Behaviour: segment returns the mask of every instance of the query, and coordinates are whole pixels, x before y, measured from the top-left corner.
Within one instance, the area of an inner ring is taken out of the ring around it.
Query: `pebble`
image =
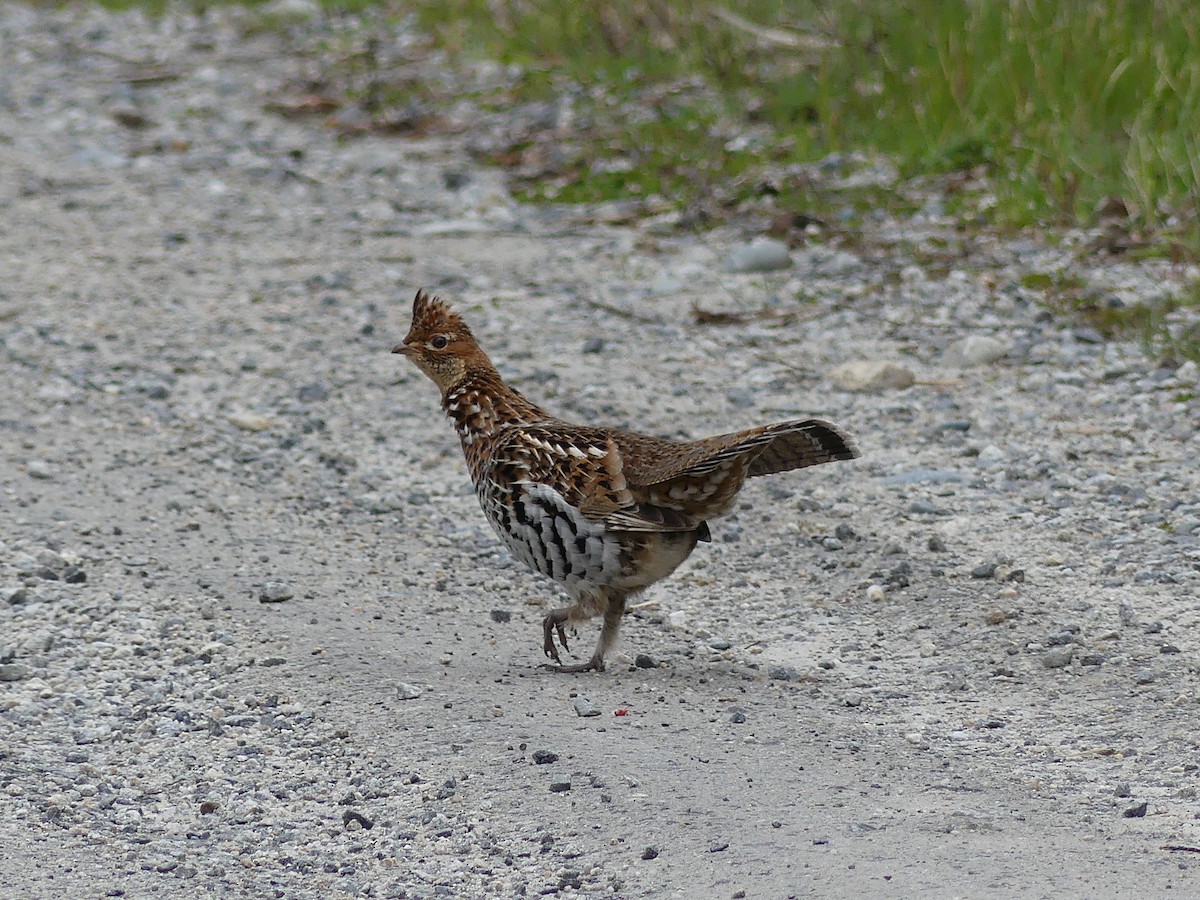
[[[879,584],[870,584],[866,590],[866,597],[868,601],[875,602],[883,602],[886,597],[886,592],[884,587]]]
[[[635,658],[635,665],[637,668],[648,669],[658,668],[659,664],[658,660],[646,653],[638,653]]]
[[[653,845],[648,845],[641,851],[641,860],[651,860],[655,859],[660,855],[660,851],[658,847]]]
[[[733,273],[748,273],[774,271],[789,268],[792,264],[789,248],[785,243],[771,238],[758,237],[748,244],[734,250],[727,258],[723,267],[725,271]]]
[[[1054,647],[1044,652],[1041,657],[1041,662],[1044,667],[1048,669],[1062,668],[1070,664],[1073,657],[1073,649],[1069,646]]]
[[[229,422],[239,429],[250,432],[260,432],[271,428],[273,424],[272,420],[264,416],[250,412],[234,412],[227,417]]]
[[[571,790],[572,782],[570,774],[559,773],[552,776],[549,787],[550,792],[565,792]]]
[[[729,721],[734,724],[744,724],[747,720],[746,711],[739,707],[733,707],[730,712]]]
[[[26,471],[30,478],[38,480],[51,480],[54,476],[54,472],[50,464],[42,460],[29,460],[26,464]]]
[[[268,581],[263,584],[259,596],[259,601],[263,603],[274,603],[283,602],[293,598],[294,595],[292,590],[286,583],[277,581]]]
[[[606,342],[604,338],[597,336],[593,336],[588,338],[584,341],[581,349],[583,354],[594,354],[602,352],[606,346]]]
[[[13,682],[22,680],[28,678],[30,673],[29,669],[24,665],[17,663],[0,664],[0,682]]]
[[[314,382],[302,386],[298,393],[298,397],[301,402],[317,402],[326,400],[329,396],[329,392],[325,385],[319,382]]]
[[[713,650],[718,651],[723,651],[731,649],[732,645],[731,642],[723,638],[713,638],[708,641],[708,647]]]
[[[596,707],[588,700],[582,697],[578,697],[573,700],[573,707],[578,717],[595,717],[601,714],[600,710]]]
[[[947,365],[963,368],[983,366],[1001,360],[1007,353],[1005,345],[993,338],[981,335],[970,335],[952,344],[944,353],[943,360]]]
[[[491,620],[496,623],[503,624],[510,622],[513,614],[508,610],[492,609],[489,614]]]
[[[531,756],[533,763],[539,765],[544,765],[556,762],[559,758],[557,754],[552,751],[543,749],[539,749],[534,751]]]
[[[423,690],[419,686],[404,682],[397,683],[397,699],[402,700],[411,700],[419,698],[423,694]]]
[[[915,375],[907,368],[897,363],[881,360],[860,360],[840,364],[830,371],[830,378],[839,386],[848,390],[864,392],[878,392],[888,390],[898,390],[910,387],[915,383]]]

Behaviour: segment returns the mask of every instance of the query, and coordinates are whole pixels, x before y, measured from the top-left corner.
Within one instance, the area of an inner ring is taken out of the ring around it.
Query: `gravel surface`
[[[1072,262],[1092,236],[1068,232],[1052,243],[982,238],[947,270],[922,260],[955,229],[931,210],[907,222],[876,221],[857,247],[816,240],[779,248],[743,225],[695,235],[570,209],[520,207],[466,152],[467,136],[342,138],[316,121],[270,111],[303,77],[323,25],[280,34],[231,12],[163,18],[0,5],[0,790],[0,874],[8,897],[714,897],[1191,896],[1200,893],[1200,613],[1200,406],[1195,365],[1161,369],[1139,349],[1045,314],[1020,277],[1065,268],[1122,303],[1146,302],[1191,273],[1162,263]],[[564,416],[692,437],[790,416],[826,415],[858,436],[864,460],[756,481],[702,550],[631,615],[607,674],[568,677],[540,671],[540,618],[560,594],[507,559],[477,508],[455,438],[423,376],[387,352],[406,331],[410,295],[423,284],[455,300],[511,381]],[[739,325],[697,323],[691,307],[743,314]]]

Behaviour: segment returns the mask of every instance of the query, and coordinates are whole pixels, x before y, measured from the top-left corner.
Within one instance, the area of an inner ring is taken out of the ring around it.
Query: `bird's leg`
[[[589,671],[605,671],[604,656],[617,639],[621,621],[625,611],[626,594],[619,594],[608,598],[604,611],[604,616],[601,634],[595,651],[587,662],[553,667],[555,671],[562,673],[575,673]]]
[[[546,655],[557,663],[561,663],[559,652],[554,640],[555,632],[564,651],[569,651],[568,644],[564,628],[564,624],[571,616],[576,607],[572,606],[553,610],[543,618],[544,640],[544,651]]]

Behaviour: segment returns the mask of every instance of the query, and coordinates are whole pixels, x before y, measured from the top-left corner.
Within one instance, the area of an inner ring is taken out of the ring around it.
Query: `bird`
[[[519,561],[562,586],[572,603],[550,611],[542,620],[543,651],[550,661],[542,665],[560,672],[604,671],[606,655],[615,643],[629,599],[672,573],[700,543],[712,540],[708,521],[729,512],[746,479],[860,456],[849,435],[821,419],[784,421],[694,441],[675,441],[615,428],[574,424],[553,415],[509,385],[480,346],[463,317],[440,298],[419,289],[413,301],[411,326],[404,340],[391,350],[413,362],[440,390],[442,407],[455,426],[479,503],[499,539]],[[599,639],[592,657],[579,663],[564,664],[560,651],[569,653],[567,631],[599,615],[602,621]]]

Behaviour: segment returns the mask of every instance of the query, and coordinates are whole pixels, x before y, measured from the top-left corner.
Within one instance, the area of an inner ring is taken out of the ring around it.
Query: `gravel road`
[[[1023,275],[1066,271],[1119,304],[1150,303],[1197,272],[1085,255],[1089,234],[971,239],[949,265],[930,263],[930,252],[965,240],[933,204],[909,222],[873,221],[856,244],[816,236],[784,251],[745,222],[696,235],[653,221],[615,225],[598,211],[522,207],[467,153],[468,135],[342,137],[316,119],[287,119],[270,104],[297,92],[324,26],[282,35],[229,12],[161,19],[3,4],[0,11],[0,873],[9,898],[162,897],[1091,897],[1200,896],[1200,405],[1196,366],[1161,367],[1140,349],[1046,314]],[[759,480],[681,571],[645,596],[605,674],[562,676],[540,670],[540,618],[560,594],[507,559],[477,508],[455,438],[426,379],[387,350],[406,332],[411,295],[421,285],[454,300],[512,383],[565,417],[693,437],[777,419],[819,414],[857,435],[863,460]],[[692,306],[742,315],[731,326],[697,322]]]

